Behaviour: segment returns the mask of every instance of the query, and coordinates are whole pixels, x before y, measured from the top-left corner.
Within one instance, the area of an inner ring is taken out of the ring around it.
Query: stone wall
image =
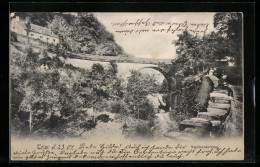
[[[183,119],[197,116],[198,111],[206,111],[207,106],[209,98],[210,98],[210,92],[212,92],[214,85],[210,78],[209,77],[205,77],[197,78],[193,76],[192,78],[186,78],[183,83],[176,91],[172,93],[172,96],[169,102],[170,105],[171,103],[171,114],[172,118],[178,122],[181,122]]]
[[[233,94],[231,89],[226,85],[214,85],[214,89],[213,90],[210,94],[206,110],[198,110],[197,112],[197,116],[192,118],[183,120],[179,125],[179,130],[183,132],[193,133],[194,134],[201,137],[208,136],[221,136],[223,133],[225,129],[225,125],[227,118],[230,114],[231,107],[231,103],[233,99],[232,94]]]

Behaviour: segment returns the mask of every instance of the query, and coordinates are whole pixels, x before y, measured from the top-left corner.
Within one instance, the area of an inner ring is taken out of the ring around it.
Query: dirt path
[[[169,112],[165,112],[164,110],[160,110],[159,113],[155,114],[156,118],[155,120],[155,124],[156,132],[158,136],[164,136],[164,134],[171,130],[174,125],[172,121],[170,119]]]
[[[105,123],[106,122],[98,122],[96,127],[91,130],[87,131],[86,131],[82,134],[82,138],[88,139],[91,140],[95,140],[104,139],[114,141],[112,140],[116,138],[119,139],[124,139],[124,137],[122,134],[122,126],[120,123],[116,122],[113,120],[114,121],[109,121]],[[106,112],[105,114],[108,114],[110,118],[113,118],[114,120],[114,114]]]

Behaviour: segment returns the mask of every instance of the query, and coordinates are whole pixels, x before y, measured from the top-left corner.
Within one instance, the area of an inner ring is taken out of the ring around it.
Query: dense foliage
[[[167,105],[161,107],[164,111],[169,111],[172,118],[178,121],[195,116],[198,111],[205,110],[210,92],[213,86],[209,79],[204,77],[212,67],[216,67],[218,78],[223,72],[227,74],[229,83],[241,84],[241,71],[237,70],[241,67],[241,33],[238,27],[241,22],[241,15],[232,13],[217,13],[214,18],[214,25],[218,31],[201,36],[191,34],[186,31],[178,35],[178,39],[172,42],[177,48],[177,58],[170,64],[161,63],[158,67],[176,80],[176,89],[169,92],[166,79],[160,86],[153,76],[143,74],[138,71],[133,70],[127,80],[127,85],[123,84],[123,80],[118,74],[117,64],[112,60],[107,67],[96,62],[89,70],[74,67],[66,62],[67,57],[65,50],[82,53],[111,56],[117,56],[124,53],[114,41],[113,35],[107,32],[92,14],[86,13],[80,13],[76,16],[62,13],[15,13],[23,19],[29,18],[31,23],[51,28],[61,39],[61,44],[57,46],[48,46],[37,52],[35,46],[44,46],[42,42],[36,40],[20,41],[15,33],[11,33],[11,116],[11,124],[12,132],[18,135],[31,135],[76,136],[87,130],[94,128],[100,122],[107,123],[114,120],[107,114],[95,114],[103,111],[118,115],[126,120],[130,118],[133,123],[129,129],[129,134],[149,136],[153,133],[155,114],[154,107],[147,97],[149,94],[164,93],[163,100]],[[230,67],[227,63],[234,63],[235,67]],[[222,63],[224,58],[226,64]]]
[[[232,57],[238,70],[241,71],[239,68],[241,68],[242,62],[242,13],[234,13],[231,12],[227,13],[216,13],[214,16],[214,26],[218,31],[218,33],[222,35],[224,38],[225,43],[227,43],[227,47],[229,48],[230,52],[229,56]]]
[[[26,22],[34,24],[49,28],[60,38],[63,49],[77,53],[83,53],[97,55],[110,56],[114,56],[125,55],[122,48],[118,45],[115,42],[113,35],[107,31],[104,26],[99,22],[93,14],[89,13],[78,13],[78,15],[74,15],[66,13],[30,13],[24,12],[22,13],[15,13],[14,17],[19,16],[21,20],[26,20]],[[30,28],[26,29],[29,30]]]
[[[155,78],[148,75],[143,74],[137,71],[133,70],[132,72],[131,70],[131,75],[128,79],[128,83],[127,84],[125,100],[129,106],[131,110],[136,116],[138,118],[146,120],[150,118],[154,117],[154,112],[152,104],[151,105],[148,99],[147,100],[147,95],[153,93],[155,93],[159,91],[159,84],[157,84]]]
[[[31,39],[30,43],[21,43],[16,41],[12,41],[11,46],[11,92],[12,96],[11,105],[11,124],[12,132],[17,135],[21,135],[58,136],[62,137],[67,136],[76,136],[87,130],[94,128],[98,122],[103,122],[114,121],[107,115],[97,115],[98,112],[104,111],[129,117],[138,120],[143,120],[143,124],[148,126],[148,123],[153,121],[154,115],[154,110],[146,96],[150,93],[158,92],[159,86],[156,82],[155,78],[136,71],[132,71],[132,75],[128,78],[128,83],[124,88],[123,81],[118,75],[117,64],[112,60],[107,67],[95,62],[89,70],[78,68],[66,63],[66,56],[62,50],[57,49],[51,52],[44,50],[40,52],[35,52],[32,46],[35,41]],[[95,114],[89,113],[91,109]]]
[[[227,83],[242,85],[242,68],[241,64],[242,56],[242,17],[241,13],[216,13],[214,17],[214,26],[217,31],[201,36],[197,34],[193,35],[186,31],[178,35],[178,39],[173,41],[173,43],[177,48],[176,50],[177,58],[172,61],[172,64],[168,65],[164,64],[160,64],[159,67],[176,79],[176,90],[166,96],[165,95],[166,100],[170,105],[167,107],[171,107],[173,117],[178,117],[176,114],[182,115],[182,117],[195,116],[197,111],[204,110],[204,108],[207,104],[198,103],[202,98],[205,102],[208,97],[200,92],[209,92],[205,90],[210,90],[213,85],[205,83],[203,87],[202,77],[206,75],[211,68],[217,68],[216,75],[220,78],[223,73],[227,74]],[[165,82],[161,87],[161,91],[164,92],[167,88]],[[233,66],[229,66],[229,64],[233,64]],[[177,118],[176,120],[181,120]]]
[[[69,64],[65,63],[63,55],[58,51],[56,55],[45,50],[39,53],[33,51],[33,50],[30,46],[25,50],[18,46],[19,42],[11,45],[11,91],[12,95],[11,108],[12,129],[19,134],[41,134],[43,135],[60,133],[58,135],[75,135],[75,128],[85,127],[88,129],[96,124],[89,122],[94,119],[84,111],[89,108],[94,108],[94,110],[103,110],[105,103],[102,109],[102,104],[108,100],[118,99],[122,96],[121,83],[121,79],[117,77],[117,65],[113,62],[106,68],[99,64],[94,64],[90,70],[86,70],[75,67]]]

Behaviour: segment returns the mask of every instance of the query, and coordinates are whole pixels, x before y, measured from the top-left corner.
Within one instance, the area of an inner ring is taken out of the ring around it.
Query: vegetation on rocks
[[[241,43],[242,39],[241,28],[241,22],[242,20],[241,13],[216,13],[214,17],[214,26],[217,30],[216,32],[212,32],[203,36],[191,34],[187,31],[185,31],[177,36],[180,37],[172,43],[177,47],[177,58],[173,60],[171,65],[164,64],[160,64],[159,67],[169,74],[171,74],[176,80],[176,90],[174,90],[166,96],[166,101],[171,104],[171,114],[173,119],[180,121],[184,118],[188,118],[194,116],[199,111],[204,110],[207,105],[206,101],[209,95],[207,95],[212,88],[212,84],[207,81],[207,84],[203,77],[208,73],[211,68],[216,68],[216,76],[220,78],[222,74],[228,75],[226,81],[232,84],[242,85],[242,71],[241,62],[242,58]],[[166,92],[167,87],[162,85],[161,91]],[[233,64],[235,66],[228,66],[228,64]]]

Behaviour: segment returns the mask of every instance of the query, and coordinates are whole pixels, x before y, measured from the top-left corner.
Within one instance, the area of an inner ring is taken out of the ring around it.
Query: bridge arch
[[[168,90],[170,92],[174,91],[176,88],[176,79],[168,73],[164,71],[160,68],[159,67],[155,67],[149,66],[151,67],[144,67],[139,69],[138,71],[143,70],[141,69],[145,69],[149,68],[147,69],[152,69],[157,71],[161,73],[164,77],[167,82]]]

